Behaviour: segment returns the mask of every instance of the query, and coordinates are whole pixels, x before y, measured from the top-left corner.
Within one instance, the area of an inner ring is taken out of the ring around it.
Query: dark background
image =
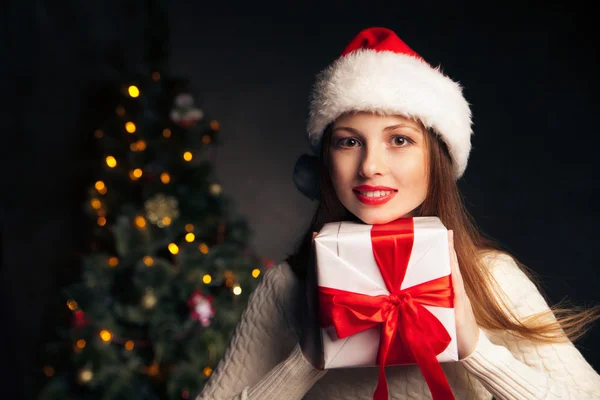
[[[508,247],[521,260],[538,273],[551,304],[566,298],[580,305],[598,304],[597,280],[600,213],[597,206],[600,183],[597,177],[598,54],[592,9],[581,2],[528,2],[527,7],[506,1],[483,5],[472,2],[355,2],[282,1],[278,6],[228,2],[173,1],[166,3],[169,27],[168,47],[172,72],[190,78],[198,102],[207,114],[221,122],[221,139],[216,168],[225,193],[234,198],[254,229],[253,245],[266,257],[279,260],[289,252],[308,223],[315,205],[296,190],[290,177],[297,157],[308,150],[304,129],[310,88],[316,73],[333,61],[357,32],[372,25],[389,27],[433,65],[442,64],[444,72],[463,85],[474,114],[473,148],[466,173],[459,182],[469,208],[482,229]],[[53,2],[41,1],[12,1],[2,10],[2,115],[2,168],[0,293],[2,326],[0,330],[1,398],[32,398],[42,377],[43,343],[53,336],[65,307],[58,290],[76,277],[79,253],[84,240],[81,206],[90,172],[81,166],[91,157],[93,124],[106,111],[94,97],[102,87],[141,62],[151,1]],[[600,370],[600,327],[596,326],[577,346],[596,370]]]

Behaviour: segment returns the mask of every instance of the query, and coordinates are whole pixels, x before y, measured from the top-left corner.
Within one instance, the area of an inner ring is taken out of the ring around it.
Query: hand
[[[452,283],[454,291],[454,305],[457,335],[458,354],[459,360],[468,357],[475,349],[480,335],[479,327],[476,322],[471,303],[466,294],[460,270],[456,253],[454,248],[453,231],[448,230]]]
[[[307,271],[306,278],[304,282],[304,290],[305,300],[301,306],[302,310],[302,334],[300,340],[300,344],[304,358],[316,368],[322,370],[324,366],[324,361],[322,351],[321,333],[318,321],[318,297],[316,273],[316,264],[314,246],[314,239],[318,232],[312,232],[312,242],[311,253],[307,267]]]

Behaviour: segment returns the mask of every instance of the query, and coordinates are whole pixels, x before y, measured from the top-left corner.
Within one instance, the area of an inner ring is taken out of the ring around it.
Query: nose
[[[382,175],[386,173],[387,169],[385,150],[380,149],[376,146],[372,146],[368,149],[365,145],[361,161],[359,167],[359,175],[365,178],[369,178],[373,177],[377,175]]]

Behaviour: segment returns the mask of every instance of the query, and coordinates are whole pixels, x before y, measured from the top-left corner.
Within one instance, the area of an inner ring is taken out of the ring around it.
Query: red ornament
[[[190,297],[188,301],[188,306],[190,307],[191,311],[190,317],[195,320],[199,320],[203,327],[206,327],[210,325],[210,320],[214,317],[215,313],[212,296],[202,294],[199,290],[195,290]]]
[[[89,321],[86,317],[84,312],[82,310],[78,309],[72,314],[74,314],[73,321],[73,325],[78,328],[82,328],[86,326],[89,322]]]

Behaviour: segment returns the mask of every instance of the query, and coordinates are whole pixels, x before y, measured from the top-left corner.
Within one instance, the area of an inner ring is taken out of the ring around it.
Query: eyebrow
[[[421,133],[422,133],[420,130],[412,126],[405,124],[398,124],[390,126],[389,126],[383,129],[383,132],[388,132],[394,130],[398,128],[408,128],[416,132]],[[362,132],[354,128],[344,126],[340,126],[333,129],[333,133],[334,132],[338,130],[346,130],[354,134],[363,134]]]

